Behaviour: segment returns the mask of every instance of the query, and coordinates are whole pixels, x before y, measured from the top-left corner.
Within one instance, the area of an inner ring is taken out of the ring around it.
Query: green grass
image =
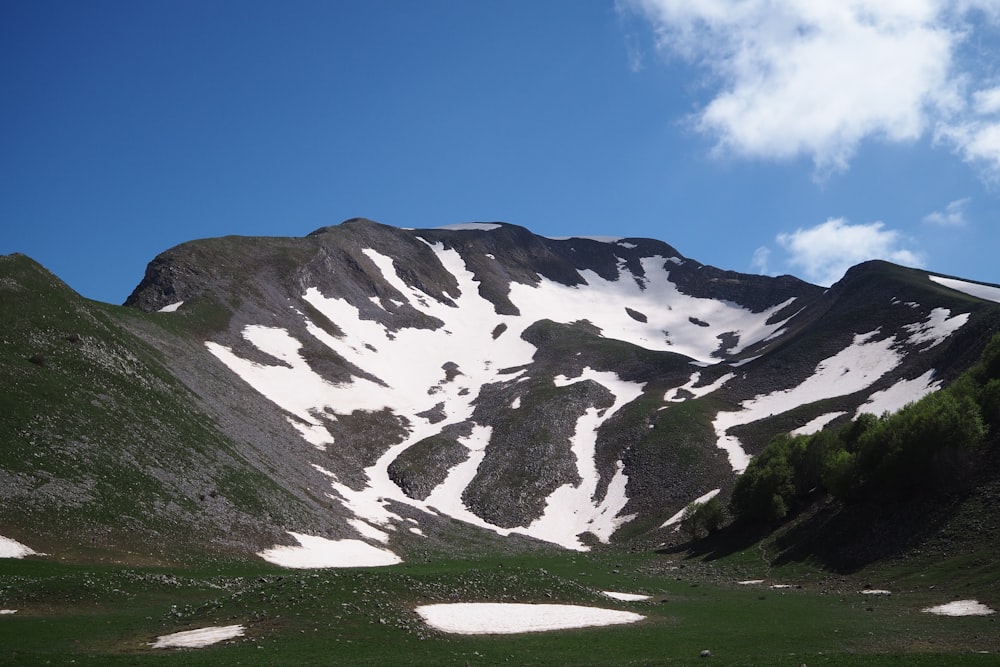
[[[860,579],[806,577],[799,588],[777,590],[735,584],[740,568],[661,555],[600,553],[447,560],[374,569],[286,571],[255,563],[236,563],[205,569],[172,570],[62,564],[38,559],[0,562],[0,608],[18,608],[17,614],[0,616],[0,664],[301,664],[402,665],[445,664],[600,665],[700,664],[700,651],[711,650],[711,664],[738,665],[995,665],[1000,646],[995,617],[942,618],[920,612],[923,607],[954,599],[943,572],[928,574],[937,583],[879,598],[859,595]],[[638,611],[648,619],[631,626],[504,636],[451,636],[429,629],[413,612],[417,604],[451,601],[504,601],[582,604]],[[245,624],[247,635],[213,647],[189,650],[152,650],[149,645],[159,635],[203,626]],[[649,602],[623,603],[599,595],[603,589],[651,594]],[[770,571],[769,582],[802,572]],[[975,591],[962,590],[962,597],[975,597]]]

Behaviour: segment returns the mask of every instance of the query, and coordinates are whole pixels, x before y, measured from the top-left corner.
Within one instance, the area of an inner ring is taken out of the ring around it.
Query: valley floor
[[[367,569],[284,570],[265,564],[233,563],[178,569],[60,563],[43,557],[0,559],[0,664],[370,664],[675,665],[698,664],[707,650],[714,665],[905,665],[998,664],[1000,635],[997,631],[998,590],[947,570],[874,569],[850,576],[833,575],[801,564],[769,569],[754,547],[717,562],[691,558],[684,554],[593,552],[410,563]],[[950,612],[975,611],[982,615],[939,615],[928,610],[942,605]],[[573,628],[581,608],[595,627]],[[551,622],[561,629],[541,633],[538,623]],[[514,634],[472,634],[489,627]],[[526,612],[533,615],[528,626],[517,625]],[[446,610],[442,621],[429,609]],[[456,603],[492,603],[455,608]],[[465,629],[447,626],[463,620]]]

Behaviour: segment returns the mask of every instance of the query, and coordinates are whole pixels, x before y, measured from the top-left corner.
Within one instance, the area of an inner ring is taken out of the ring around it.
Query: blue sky
[[[0,2],[0,251],[28,253],[86,297],[120,304],[156,254],[187,240],[226,235],[298,236],[357,215],[403,227],[430,227],[472,221],[508,221],[544,235],[642,236],[662,239],[697,261],[737,271],[791,274],[826,285],[857,261],[876,256],[974,280],[1000,282],[1000,1],[642,0],[357,0],[276,2],[199,0],[73,1]]]

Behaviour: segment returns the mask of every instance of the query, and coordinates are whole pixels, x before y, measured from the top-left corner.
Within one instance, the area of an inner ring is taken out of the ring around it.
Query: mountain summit
[[[3,288],[30,306],[35,291],[71,304],[79,319],[46,337],[24,330],[18,360],[4,359],[23,381],[12,393],[36,391],[40,380],[75,363],[103,364],[100,348],[134,356],[132,367],[106,369],[141,387],[160,377],[164,398],[124,393],[102,402],[100,385],[80,389],[110,415],[122,415],[103,437],[118,437],[136,427],[136,401],[143,401],[144,418],[177,431],[168,444],[127,441],[115,465],[143,469],[151,498],[135,510],[137,528],[151,535],[166,530],[149,516],[158,512],[218,546],[292,564],[324,552],[357,564],[383,564],[417,552],[499,540],[522,549],[548,543],[577,550],[669,532],[689,502],[727,492],[752,457],[777,433],[812,432],[866,413],[893,411],[947,384],[968,368],[1000,325],[1000,290],[877,261],[856,266],[829,290],[796,279],[735,273],[700,264],[660,241],[634,238],[544,238],[516,225],[486,222],[414,231],[354,218],[299,238],[229,237],[188,242],[158,255],[122,309],[91,304],[40,278],[39,269],[5,257]],[[3,504],[28,498],[31,484],[44,477],[59,484],[91,483],[88,502],[100,503],[99,473],[83,464],[58,466],[45,456],[9,478]],[[68,445],[26,417],[8,428],[31,436],[43,451]],[[175,467],[153,450],[179,446]],[[38,512],[50,511],[57,503],[52,498],[28,502]],[[35,347],[48,355],[44,364],[23,361]],[[2,521],[21,524],[31,516],[7,511]],[[76,345],[58,341],[88,323]],[[98,439],[81,422],[74,441]],[[85,524],[108,520],[80,510]],[[193,458],[191,438],[205,451]]]

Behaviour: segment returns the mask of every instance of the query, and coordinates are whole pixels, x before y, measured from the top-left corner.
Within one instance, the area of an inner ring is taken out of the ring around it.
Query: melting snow
[[[179,632],[158,637],[156,642],[151,643],[152,648],[199,648],[244,635],[245,627],[241,625],[231,625],[229,626],[217,626]]]
[[[441,226],[434,228],[436,229],[458,231],[480,230],[483,231],[492,231],[501,227],[501,224],[489,223],[461,223],[455,224]]]
[[[14,614],[18,611],[17,610],[9,609],[0,609],[0,615],[10,615]]]
[[[650,599],[649,595],[627,593],[621,592],[603,591],[604,596],[623,601],[641,601]]]
[[[179,302],[172,303],[161,308],[156,312],[164,313],[175,312],[183,305],[184,301],[177,301]]]
[[[859,592],[863,595],[888,596],[891,595],[891,591],[883,589],[865,589]]]
[[[1000,286],[986,285],[932,275],[928,277],[933,281],[949,288],[983,299],[996,302],[1000,302]]]
[[[691,393],[695,397],[700,397],[713,392],[720,388],[727,382],[736,376],[732,373],[728,373],[722,376],[712,383],[708,385],[697,387],[696,386],[700,380],[701,372],[694,372],[691,376],[689,380],[685,385],[669,390],[664,396],[664,401],[671,402],[682,402],[688,399],[680,394],[682,391]]]
[[[660,526],[661,529],[677,524],[678,529],[679,528],[679,524],[688,506],[695,503],[702,503],[706,502],[717,495],[720,491],[720,489],[714,489],[697,498],[671,517]]]
[[[431,626],[444,632],[460,634],[513,634],[632,623],[645,619],[642,615],[630,612],[574,605],[505,603],[453,603],[449,604],[434,604],[417,607],[416,612]]]
[[[0,536],[0,558],[21,558],[32,555],[46,555],[35,551],[25,545],[10,538]]]
[[[932,347],[940,343],[968,321],[970,314],[964,313],[951,317],[949,309],[941,308],[934,308],[925,322],[907,325],[902,328],[910,333],[909,342],[914,345],[924,343],[923,348]]]
[[[855,418],[864,412],[879,416],[886,412],[892,413],[897,411],[909,403],[916,401],[924,396],[937,390],[941,383],[932,381],[934,374],[933,368],[920,376],[910,380],[901,380],[891,387],[887,389],[873,393],[864,404],[858,408]]]
[[[846,414],[846,412],[837,412],[827,413],[816,417],[800,427],[791,431],[791,435],[809,435],[817,432],[821,430],[829,423],[838,417]]]
[[[869,386],[898,365],[902,355],[894,349],[895,338],[872,340],[878,330],[855,336],[852,344],[835,355],[820,362],[811,375],[795,387],[757,396],[741,403],[741,410],[718,413],[712,424],[718,437],[717,445],[727,452],[734,472],[743,473],[751,459],[736,437],[728,434],[728,430],[732,427],[783,413],[796,407],[828,398],[850,394]]]
[[[996,612],[983,604],[975,600],[961,600],[937,606],[926,608],[921,611],[928,613],[947,616],[982,616],[994,614]]]
[[[582,480],[577,486],[566,484],[557,489],[548,497],[543,515],[530,524],[523,532],[535,537],[560,544],[568,548],[583,550],[588,548],[576,537],[581,533],[590,532],[606,543],[616,529],[635,515],[618,516],[628,501],[625,489],[627,482],[622,462],[618,461],[615,475],[602,502],[595,507],[592,502],[599,480],[595,459],[597,434],[598,428],[620,408],[641,395],[642,385],[621,381],[615,373],[595,371],[587,367],[579,377],[571,379],[561,376],[554,378],[556,386],[563,386],[586,380],[592,380],[608,388],[615,396],[615,403],[607,410],[588,409],[578,420],[571,442],[571,449],[577,461],[577,471]]]
[[[563,384],[589,379],[606,386],[616,398],[609,410],[590,409],[579,418],[571,444],[581,481],[577,486],[565,485],[549,495],[543,515],[526,528],[501,529],[472,514],[460,497],[476,473],[491,437],[491,428],[477,424],[460,442],[468,451],[468,459],[452,468],[442,483],[423,502],[408,498],[388,476],[388,466],[407,448],[445,427],[470,420],[479,390],[484,384],[523,381],[524,374],[503,374],[500,369],[528,366],[537,350],[520,336],[528,326],[543,318],[568,324],[586,319],[608,336],[650,349],[682,353],[701,366],[714,365],[719,335],[734,334],[739,341],[730,354],[776,334],[786,322],[767,322],[792,299],[757,314],[731,303],[683,295],[670,280],[669,268],[678,258],[649,257],[642,259],[643,277],[636,277],[620,262],[618,279],[608,281],[592,271],[580,271],[587,288],[571,287],[543,278],[535,285],[511,283],[509,297],[521,315],[501,315],[478,293],[479,284],[456,250],[428,243],[444,268],[454,276],[458,286],[449,305],[405,283],[391,258],[368,248],[364,252],[400,296],[389,300],[398,307],[404,303],[444,324],[439,330],[408,328],[391,331],[377,321],[361,318],[359,310],[345,299],[323,296],[316,288],[308,288],[302,297],[338,327],[343,335],[334,337],[306,318],[307,333],[365,373],[334,384],[315,372],[301,354],[303,344],[283,328],[247,325],[242,337],[279,363],[255,363],[214,342],[206,342],[207,349],[254,388],[288,413],[288,421],[306,441],[323,450],[335,443],[325,424],[343,414],[388,409],[405,419],[410,433],[365,470],[369,482],[359,491],[339,482],[331,472],[331,495],[357,516],[351,523],[366,539],[386,542],[383,529],[403,519],[386,508],[393,501],[458,519],[505,535],[515,531],[576,549],[586,549],[577,536],[588,531],[605,542],[628,517],[619,515],[627,503],[625,466],[619,460],[604,499],[593,498],[599,481],[594,456],[597,429],[618,409],[641,395],[642,386],[588,368],[580,378],[558,378]],[[793,388],[743,401],[739,410],[719,413],[712,425],[736,472],[744,470],[750,458],[729,429],[803,404],[861,390],[895,367],[901,358],[894,337],[875,342],[874,331],[857,337],[848,348],[818,364],[814,375]],[[260,555],[299,567],[386,564],[399,561],[395,554],[358,540],[329,540],[296,534],[300,547],[276,547]],[[948,310],[936,309],[926,322],[909,327],[911,342],[934,345],[965,322],[968,315],[949,317]],[[701,377],[696,371],[685,385],[667,392],[664,401],[679,401],[682,388],[698,397],[714,391],[736,376],[730,373],[705,386],[695,387]],[[873,407],[897,400],[892,391],[870,397]],[[475,223],[447,228],[490,230],[499,225]],[[907,395],[928,389],[928,384],[893,388]],[[646,323],[633,319],[622,306],[648,314]],[[432,410],[446,417],[435,424],[419,414]],[[443,367],[452,363],[460,372],[448,381]],[[494,338],[493,332],[502,325],[505,334]],[[441,345],[442,331],[449,335],[448,345]],[[691,321],[712,322],[707,328]]]
[[[376,547],[362,541],[353,539],[333,540],[321,537],[288,532],[299,542],[299,546],[289,546],[279,545],[256,554],[267,561],[284,567],[305,569],[312,568],[372,567],[391,565],[402,562],[400,558],[387,549]]]

